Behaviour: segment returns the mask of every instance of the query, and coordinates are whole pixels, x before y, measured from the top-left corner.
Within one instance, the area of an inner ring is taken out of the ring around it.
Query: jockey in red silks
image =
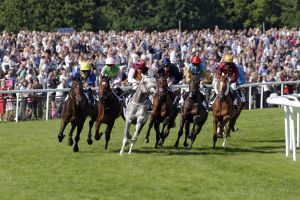
[[[237,99],[237,85],[238,73],[238,69],[236,65],[233,61],[233,56],[228,54],[224,56],[224,59],[219,66],[217,74],[219,79],[221,78],[222,74],[223,73],[229,75],[230,87],[230,95],[232,98],[233,102],[233,106],[236,111],[238,110]]]
[[[143,60],[139,60],[135,63],[134,64],[132,68],[131,67],[128,73],[128,81],[131,85],[132,84],[134,91],[137,87],[138,82],[142,79],[142,74],[147,76],[148,68]]]

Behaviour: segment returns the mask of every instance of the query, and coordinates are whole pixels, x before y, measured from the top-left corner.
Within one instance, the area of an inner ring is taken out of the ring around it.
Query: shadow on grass
[[[160,149],[156,149],[152,147],[144,147],[137,149],[133,149],[133,153],[140,154],[155,154],[176,155],[188,156],[199,155],[216,155],[233,156],[243,154],[272,154],[284,152],[277,149],[284,149],[284,147],[280,146],[266,146],[258,147],[244,148],[230,147],[222,148],[224,147],[208,148],[194,148],[191,150],[189,150],[183,147],[174,148],[171,146],[167,146],[165,147]],[[116,153],[119,151],[112,151]]]
[[[253,141],[249,141],[247,142],[256,143],[280,143],[284,144],[285,142],[285,140],[251,140]]]

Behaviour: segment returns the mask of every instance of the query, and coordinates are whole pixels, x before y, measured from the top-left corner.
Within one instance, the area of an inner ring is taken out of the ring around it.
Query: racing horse
[[[131,137],[131,141],[130,148],[128,154],[131,154],[133,146],[136,141],[138,136],[146,122],[149,116],[149,110],[148,112],[149,104],[149,100],[148,102],[149,95],[155,94],[156,90],[156,83],[148,76],[142,74],[142,78],[139,83],[136,90],[132,96],[125,102],[128,102],[127,105],[126,111],[124,115],[125,117],[125,125],[124,136],[122,142],[122,146],[120,151],[120,155],[123,155],[125,146],[128,144],[128,139],[130,138],[130,134],[129,132],[131,124],[136,124],[134,135]]]
[[[178,148],[179,141],[181,137],[183,134],[183,129],[185,125],[185,134],[184,147],[191,149],[194,142],[197,136],[200,132],[202,128],[208,117],[207,103],[204,99],[204,95],[200,92],[200,81],[198,76],[194,75],[193,75],[190,82],[189,83],[189,90],[188,95],[185,99],[182,107],[181,108],[181,117],[180,126],[178,134],[178,137],[174,145],[175,148]],[[187,142],[187,137],[188,138],[192,141],[189,145]],[[192,122],[193,126],[191,132],[190,131],[190,126]],[[206,104],[205,106],[201,103],[203,102]]]
[[[61,121],[60,130],[58,136],[58,142],[62,142],[65,136],[63,133],[68,123],[71,122],[71,129],[69,133],[68,145],[72,146],[74,142],[72,136],[75,129],[77,126],[77,133],[75,139],[75,143],[73,147],[73,152],[78,152],[79,150],[78,143],[80,139],[80,134],[83,128],[86,119],[89,114],[91,115],[91,112],[92,108],[91,108],[85,95],[83,90],[83,86],[81,80],[73,80],[72,86],[68,94],[68,98],[63,108],[61,116]],[[95,114],[93,114],[91,118],[91,121],[95,121]],[[90,122],[90,128],[91,130],[91,125],[95,122]]]
[[[230,131],[234,130],[234,126],[236,122],[236,121],[240,114],[242,109],[242,103],[239,96],[237,96],[237,100],[239,109],[236,111],[233,110],[233,101],[231,96],[230,95],[230,83],[228,75],[224,73],[223,72],[221,76],[218,80],[216,86],[215,84],[215,89],[217,96],[213,104],[213,127],[214,131],[213,140],[213,147],[215,147],[217,139],[219,138],[223,138],[224,136],[224,140],[222,146],[225,147],[227,139],[230,135]]]
[[[172,98],[168,90],[168,86],[167,79],[162,77],[159,77],[156,82],[157,82],[157,91],[154,95],[153,100],[152,111],[150,115],[150,120],[148,130],[146,134],[145,140],[145,144],[149,142],[150,131],[154,124],[154,128],[156,132],[156,139],[155,148],[158,148],[158,146],[162,147],[164,143],[165,140],[169,134],[170,128],[174,125],[175,119],[178,113],[179,112],[175,113],[177,108],[174,108]],[[163,126],[161,132],[160,129],[160,123],[163,123]]]
[[[99,131],[100,127],[103,123],[107,125],[105,132],[105,138],[106,140],[105,149],[107,149],[108,143],[110,139],[111,132],[114,125],[115,121],[120,115],[122,111],[122,107],[117,96],[116,95],[112,90],[110,86],[110,78],[105,76],[102,76],[100,81],[99,88],[99,92],[98,115],[96,120],[95,131],[95,137],[94,135],[95,140],[100,140],[100,139],[103,134],[102,131],[100,134]],[[92,142],[92,135],[89,131],[88,138],[88,143],[91,144]]]

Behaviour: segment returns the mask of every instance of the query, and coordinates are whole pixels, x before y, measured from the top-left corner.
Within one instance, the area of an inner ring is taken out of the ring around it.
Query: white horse
[[[120,151],[120,155],[123,155],[126,144],[128,144],[128,141],[130,134],[129,132],[131,123],[132,124],[136,124],[136,129],[134,134],[131,139],[131,143],[130,148],[128,154],[131,154],[132,148],[137,139],[137,137],[141,131],[148,118],[150,114],[148,110],[149,105],[148,97],[156,92],[156,83],[149,77],[145,75],[142,75],[142,78],[138,86],[136,91],[133,95],[128,102],[125,117],[126,122],[125,123],[125,128],[123,141],[121,150]]]

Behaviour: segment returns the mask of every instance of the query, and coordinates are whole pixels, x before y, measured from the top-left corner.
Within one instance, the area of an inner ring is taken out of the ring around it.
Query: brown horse
[[[213,142],[213,146],[214,148],[218,137],[222,138],[224,134],[224,138],[223,147],[225,147],[227,139],[230,135],[230,131],[234,129],[234,124],[235,126],[236,121],[240,114],[242,109],[242,104],[240,99],[238,95],[237,99],[238,97],[238,104],[239,110],[236,112],[233,111],[233,101],[229,93],[230,91],[230,83],[228,77],[228,75],[223,73],[216,85],[215,92],[216,90],[217,95],[216,99],[213,105],[213,125],[214,131]],[[227,123],[229,123],[225,131],[224,130]]]
[[[99,130],[102,123],[106,124],[107,126],[105,132],[105,138],[106,140],[105,149],[107,149],[108,143],[110,139],[110,135],[116,119],[120,116],[122,110],[122,106],[119,101],[118,98],[115,93],[111,90],[110,85],[110,79],[107,77],[103,76],[100,81],[99,90],[99,96],[98,113],[95,130],[95,139],[99,141],[103,133],[99,133]],[[88,134],[88,140],[91,140],[92,134]]]
[[[78,144],[78,143],[80,139],[80,134],[83,128],[84,123],[88,115],[87,111],[89,106],[88,101],[85,95],[84,96],[83,88],[82,84],[80,80],[73,80],[73,83],[71,88],[68,94],[68,99],[65,105],[64,106],[61,117],[61,123],[60,130],[58,135],[58,139],[61,143],[65,136],[63,133],[67,124],[71,122],[72,127],[69,133],[69,136],[68,143],[71,147],[73,144],[73,140],[72,136],[75,129],[77,126],[77,133],[75,139],[75,144],[73,148],[74,153],[79,151]]]
[[[158,90],[155,94],[153,98],[152,112],[151,113],[150,117],[150,121],[147,133],[146,132],[145,143],[149,143],[150,130],[151,130],[153,126],[153,124],[156,132],[156,139],[155,148],[159,147],[158,146],[162,147],[164,143],[165,140],[169,134],[169,132],[171,127],[174,123],[179,109],[173,107],[173,101],[171,96],[168,90],[168,86],[167,79],[161,77],[156,80]],[[163,127],[161,133],[160,130],[160,123],[163,123]]]
[[[181,117],[180,128],[178,133],[178,137],[174,145],[175,149],[176,147],[177,149],[179,142],[181,135],[182,137],[184,125],[185,127],[185,134],[186,134],[184,142],[184,146],[189,148],[190,150],[197,136],[200,132],[203,126],[207,119],[208,115],[208,111],[202,104],[203,99],[204,101],[204,97],[200,91],[200,81],[198,76],[193,75],[189,84],[189,95],[185,100],[182,108],[181,109]],[[190,130],[190,124],[193,123],[193,127],[191,133]],[[190,138],[191,142],[189,145],[187,142],[187,138]],[[207,107],[207,101],[206,103],[205,101],[206,105]]]

